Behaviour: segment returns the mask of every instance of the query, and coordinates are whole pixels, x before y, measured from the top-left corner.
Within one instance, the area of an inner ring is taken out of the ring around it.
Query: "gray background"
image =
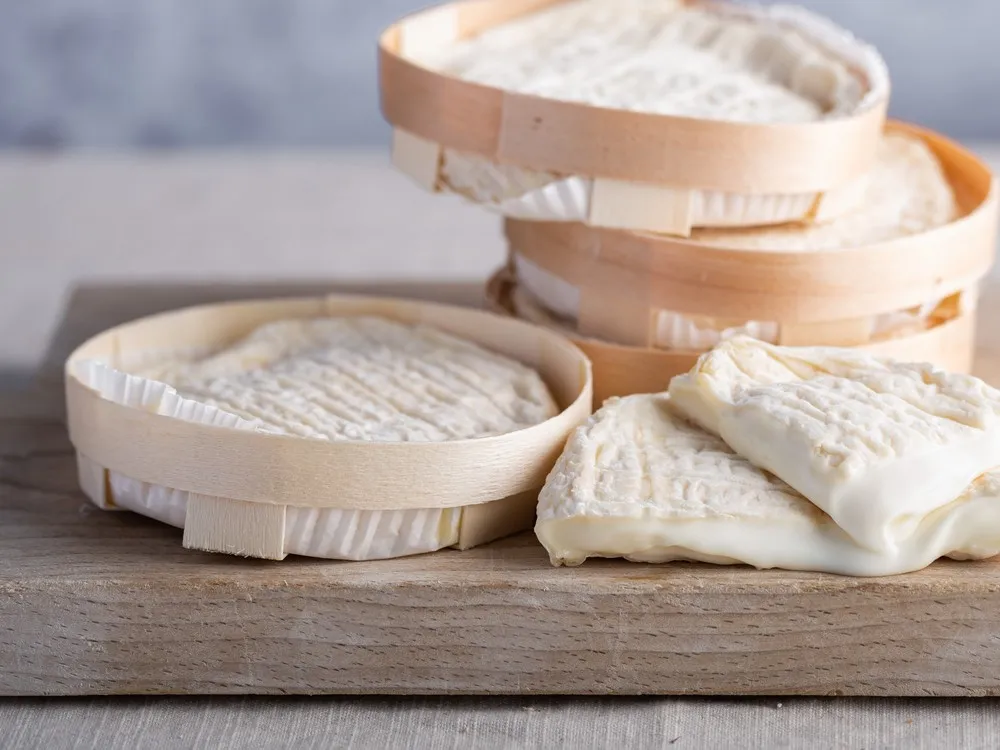
[[[375,41],[379,29],[400,15],[427,4],[416,0],[0,0],[0,147],[249,147],[360,146],[383,144],[388,134],[376,106]],[[1000,0],[800,0],[804,4],[831,17],[881,49],[890,66],[894,82],[893,114],[968,139],[1000,139],[1000,67],[995,56],[1000,42]]]

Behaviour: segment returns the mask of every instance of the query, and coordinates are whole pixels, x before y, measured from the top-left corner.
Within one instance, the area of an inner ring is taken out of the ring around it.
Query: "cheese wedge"
[[[888,75],[880,55],[823,17],[790,6],[750,7],[729,3],[685,3],[667,0],[574,0],[553,5],[459,41],[405,47],[404,54],[425,67],[447,75],[510,92],[627,111],[749,123],[807,123],[856,114],[883,103],[888,95]],[[420,177],[421,183],[455,193],[511,217],[581,222],[686,235],[692,226],[748,226],[776,224],[810,218],[822,196],[817,193],[757,194],[643,185],[535,170],[526,165],[504,164],[486,157],[446,148],[439,153],[437,180]],[[820,213],[829,217],[855,208],[863,199],[864,177],[825,195]],[[401,168],[415,160],[400,152],[397,162]],[[432,154],[435,143],[419,150]]]
[[[284,321],[265,325],[225,351],[203,354],[170,353],[121,373],[97,366],[89,378],[109,381],[98,389],[106,396],[142,408],[167,409],[159,395],[164,391],[147,385],[165,383],[176,389],[183,408],[170,416],[238,429],[262,430],[309,439],[389,442],[458,440],[503,434],[537,424],[556,414],[557,408],[539,374],[521,364],[427,326],[405,325],[375,316]],[[463,516],[463,508],[363,511],[288,506],[286,513],[284,550],[289,553],[338,559],[378,559],[431,551],[457,544]],[[154,486],[114,472],[108,472],[113,504],[182,528],[189,494],[172,488]]]
[[[612,399],[572,435],[540,494],[536,533],[555,565],[576,565],[591,557],[622,557],[638,562],[660,563],[675,560],[691,560],[722,564],[745,563],[756,567],[819,571],[860,576],[890,575],[921,569],[943,555],[963,559],[992,557],[1000,552],[1000,473],[992,472],[978,478],[949,504],[921,516],[910,535],[892,550],[873,551],[857,545],[831,518],[788,486],[734,453],[723,441],[679,418],[665,393]]]
[[[721,438],[737,453],[786,482],[824,511],[857,542],[874,550],[891,550],[912,533],[923,516],[953,501],[977,477],[1000,464],[1000,392],[975,377],[945,373],[928,365],[881,361],[851,349],[778,347],[740,336],[701,356],[691,372],[673,379],[669,391],[676,406],[685,416]]]

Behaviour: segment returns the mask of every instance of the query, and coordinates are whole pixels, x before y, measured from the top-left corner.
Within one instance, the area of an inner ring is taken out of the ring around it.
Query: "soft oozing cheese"
[[[720,439],[678,418],[665,393],[612,399],[572,435],[540,494],[536,533],[555,564],[578,565],[589,557],[621,557],[640,562],[692,560],[716,563],[746,563],[757,567],[823,571],[852,575],[888,575],[920,569],[943,555],[964,559],[990,557],[1000,552],[1000,474],[990,472],[976,479],[948,504],[918,518],[908,537],[892,550],[873,550],[857,545],[831,518],[787,485],[738,456]]]
[[[171,385],[184,397],[215,408],[207,411],[232,416],[243,426],[311,439],[391,442],[456,440],[503,434],[537,424],[558,411],[539,374],[521,364],[427,326],[406,325],[373,316],[285,321],[265,325],[228,349],[197,359],[171,357],[156,365],[134,369],[134,375]],[[456,544],[461,526],[462,508],[385,511],[360,511],[289,506],[287,510],[285,548],[288,553],[343,559],[374,559],[426,552]],[[110,483],[115,504],[177,526],[184,524],[188,493],[154,486],[111,472]],[[198,420],[195,413],[179,417]]]
[[[824,511],[857,542],[875,550],[890,550],[911,534],[925,515],[952,502],[977,477],[1000,464],[1000,392],[974,377],[944,373],[928,365],[885,362],[848,349],[778,347],[743,337],[728,341],[701,357],[692,372],[674,379],[669,391],[677,408],[689,418],[720,437],[737,453],[785,481]]]

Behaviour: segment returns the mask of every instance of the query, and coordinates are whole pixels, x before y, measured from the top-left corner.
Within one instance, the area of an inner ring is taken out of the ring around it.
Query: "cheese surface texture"
[[[858,545],[827,515],[786,484],[734,453],[725,442],[680,418],[666,393],[610,399],[587,423],[575,430],[540,494],[536,533],[555,564],[577,565],[589,557],[621,557],[640,562],[692,560],[716,563],[746,563],[757,567],[823,571],[851,575],[886,575],[918,570],[944,555],[963,559],[989,557],[1000,552],[1000,476],[992,472],[977,478],[948,504],[920,517],[910,535],[893,550],[871,550]]]
[[[272,431],[309,438],[387,442],[454,440],[504,434],[539,423],[556,413],[555,406],[541,378],[534,371],[514,361],[427,326],[408,326],[372,316],[281,322],[265,325],[230,349],[194,362],[169,362],[137,373],[172,385],[182,394],[260,423]]]
[[[825,512],[858,543],[875,550],[891,550],[911,534],[922,517],[953,502],[975,479],[1000,464],[1000,392],[975,377],[945,373],[929,365],[886,362],[846,349],[778,347],[740,336],[703,355],[690,373],[672,380],[669,391],[674,404],[687,417],[724,440],[736,452],[789,484]]]
[[[865,97],[865,83],[850,68],[865,54],[858,50],[854,59],[835,55],[812,38],[829,33],[832,25],[811,15],[784,8],[753,13],[719,5],[687,6],[674,0],[577,0],[561,3],[487,30],[471,38],[422,51],[417,59],[424,65],[479,84],[547,98],[646,113],[753,122],[805,122],[853,112]],[[850,45],[840,31],[841,47]]]
[[[537,424],[556,414],[557,408],[539,374],[517,362],[427,326],[405,325],[374,316],[283,321],[266,325],[225,350],[201,357],[169,356],[156,364],[132,369],[135,377],[171,385],[182,397],[208,407],[205,412],[226,417],[226,426],[292,435],[307,439],[391,442],[458,440],[504,434]],[[428,552],[458,543],[463,508],[380,511],[287,507],[284,550],[289,553],[340,559],[373,559]],[[114,504],[183,527],[188,493],[147,484],[111,471],[110,482]],[[201,422],[200,413],[177,416]]]

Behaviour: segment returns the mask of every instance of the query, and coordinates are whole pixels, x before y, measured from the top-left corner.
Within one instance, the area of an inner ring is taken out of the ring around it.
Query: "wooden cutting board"
[[[87,287],[73,294],[34,395],[0,398],[0,694],[13,695],[276,693],[359,693],[988,695],[1000,693],[1000,560],[974,563],[941,562],[915,574],[876,579],[688,564],[656,566],[596,560],[576,569],[554,569],[530,533],[474,550],[368,563],[344,563],[298,558],[274,564],[184,551],[180,531],[130,513],[106,513],[91,507],[77,490],[74,463],[62,420],[60,364],[71,348],[90,334],[139,315],[203,301],[331,290],[308,285],[264,287]],[[1000,385],[1000,288],[987,295],[981,317],[980,375]],[[368,287],[367,291],[477,304],[478,286]]]

